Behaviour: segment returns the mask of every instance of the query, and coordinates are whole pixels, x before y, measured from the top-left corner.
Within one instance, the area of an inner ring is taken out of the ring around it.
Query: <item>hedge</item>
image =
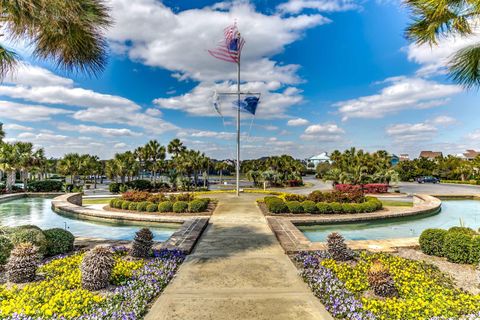
[[[10,253],[14,246],[10,239],[8,237],[4,236],[0,236],[0,265],[2,265],[6,264],[7,261],[9,256],[10,256]]]
[[[24,242],[30,243],[37,247],[40,255],[43,256],[47,253],[47,249],[48,243],[45,235],[41,229],[37,227],[29,226],[14,228],[16,229],[9,237],[13,244],[13,245],[17,245],[21,243],[26,243]]]
[[[75,238],[73,234],[66,230],[59,228],[55,228],[49,229],[43,232],[46,238],[47,242],[47,255],[52,256],[59,254],[63,254],[72,251],[74,247],[74,242]]]
[[[137,203],[135,202],[130,202],[129,207],[128,205],[128,210],[134,211],[137,210]]]
[[[188,209],[188,202],[184,201],[178,201],[173,204],[173,211],[176,213],[182,213],[187,211]]]
[[[27,185],[27,190],[30,192],[61,192],[63,189],[63,183],[60,181],[49,180],[45,180],[43,181],[33,181],[28,184]]]
[[[188,208],[189,212],[193,212],[194,213],[206,211],[206,210],[208,207],[208,202],[205,201],[201,199],[196,199],[190,202],[189,201]]]
[[[141,203],[137,203],[137,205],[136,210],[141,212],[145,212],[148,205],[148,202],[139,202]]]
[[[426,254],[431,255],[442,257],[444,255],[443,250],[445,236],[447,233],[447,231],[442,229],[425,229],[421,234],[419,238],[419,242],[421,250]]]
[[[300,202],[298,201],[287,201],[286,204],[290,213],[303,213],[304,211],[304,210]]]
[[[339,214],[343,213],[350,214],[372,212],[382,209],[383,205],[377,198],[371,197],[366,197],[364,203],[354,203],[322,202],[315,203],[313,200],[306,200],[302,202],[296,201],[288,201],[284,202],[281,198],[277,197],[268,196],[264,198],[264,202],[268,210],[272,213],[307,213],[314,214],[318,213],[323,214],[333,214],[331,213]]]
[[[471,243],[470,252],[470,259],[469,257],[470,263],[476,264],[479,264],[480,262],[480,235],[476,235],[478,236],[474,236]]]
[[[149,212],[156,212],[158,209],[158,205],[154,203],[149,203],[146,207],[146,211]]]
[[[174,202],[170,201],[163,201],[157,204],[157,203],[147,201],[139,202],[135,202],[119,199],[114,199],[110,200],[110,207],[125,210],[145,212],[188,212],[197,213],[206,211],[210,202],[210,198],[198,198],[200,199],[195,199],[189,202],[185,201],[178,201]],[[182,204],[177,206],[177,210],[182,210],[180,211],[175,211],[174,206],[177,202],[186,203],[186,205]]]
[[[161,212],[172,212],[173,210],[173,203],[169,201],[163,201],[158,204],[158,211]]]

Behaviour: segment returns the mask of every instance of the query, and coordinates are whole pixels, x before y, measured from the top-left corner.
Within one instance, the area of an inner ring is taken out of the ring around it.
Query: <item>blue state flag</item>
[[[246,97],[243,101],[240,101],[240,103],[239,107],[241,111],[249,113],[253,115],[255,115],[257,107],[258,107],[259,99],[259,97],[252,96],[248,96],[250,97]],[[234,105],[237,106],[238,104],[237,100],[236,102],[235,100]]]

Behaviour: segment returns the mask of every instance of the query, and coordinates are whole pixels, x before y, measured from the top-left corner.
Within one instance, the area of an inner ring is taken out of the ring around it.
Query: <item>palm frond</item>
[[[8,49],[0,44],[0,80],[4,79],[7,75],[12,73],[16,68],[19,62],[19,58],[17,54],[14,52]]]
[[[456,82],[460,84],[466,88],[480,87],[480,43],[470,46],[458,51],[453,57],[450,62],[449,70],[451,78]]]

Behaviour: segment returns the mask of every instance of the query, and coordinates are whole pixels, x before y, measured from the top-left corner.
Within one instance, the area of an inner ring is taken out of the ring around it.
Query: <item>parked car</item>
[[[418,183],[432,183],[437,184],[435,183],[440,183],[440,179],[437,178],[432,176],[422,176],[424,177],[419,177],[416,179]]]

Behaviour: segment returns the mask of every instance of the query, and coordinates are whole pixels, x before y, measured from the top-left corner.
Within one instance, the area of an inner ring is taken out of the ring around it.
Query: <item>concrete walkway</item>
[[[333,319],[297,274],[297,269],[285,254],[268,226],[265,218],[255,204],[258,195],[244,194],[239,199],[230,194],[218,195],[220,202],[210,221],[209,225],[193,251],[180,268],[176,277],[153,305],[146,317],[147,320],[193,319],[228,320],[253,319],[257,320],[284,319],[308,320],[313,319]]]

